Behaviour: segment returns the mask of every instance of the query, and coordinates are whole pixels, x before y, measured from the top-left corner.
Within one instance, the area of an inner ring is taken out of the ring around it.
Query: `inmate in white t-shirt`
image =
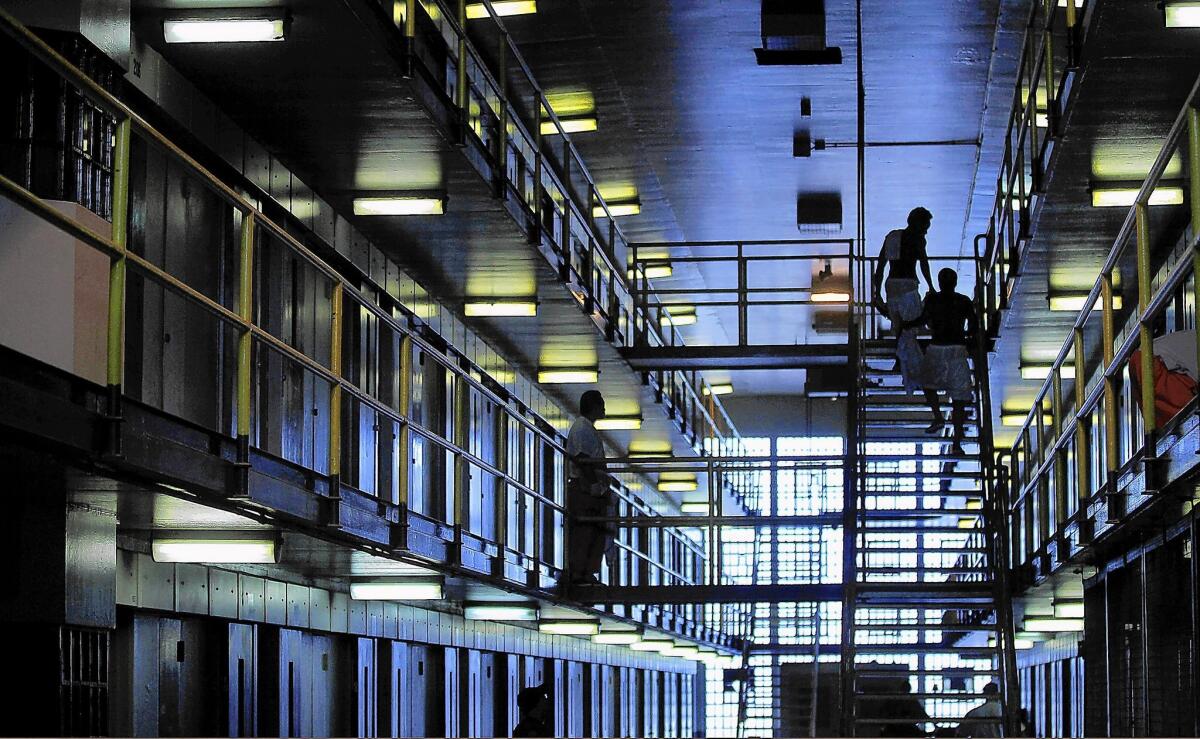
[[[576,457],[581,455],[585,457],[599,459],[605,456],[602,442],[591,420],[581,416],[575,420],[569,431],[566,446],[566,455],[572,460]],[[583,471],[572,461],[568,472],[571,478],[578,478],[583,476]]]

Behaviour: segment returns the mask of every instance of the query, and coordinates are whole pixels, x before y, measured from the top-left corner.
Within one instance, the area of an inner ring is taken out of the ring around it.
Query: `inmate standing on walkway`
[[[904,329],[905,322],[915,320],[922,310],[916,269],[919,264],[929,291],[934,291],[926,250],[926,236],[932,220],[932,214],[922,206],[909,212],[907,228],[893,230],[886,237],[874,271],[873,288],[873,303],[888,316],[897,333],[897,359],[906,392],[916,392],[921,386],[919,375],[922,363],[922,353],[916,339],[917,329]],[[885,305],[880,298],[880,287],[886,289],[887,300]],[[882,282],[885,266],[888,270],[887,281]]]
[[[573,424],[568,435],[566,450],[570,465],[567,493],[567,511],[570,524],[567,559],[567,572],[569,585],[599,585],[597,577],[605,551],[613,532],[607,524],[582,522],[577,519],[587,517],[601,517],[607,515],[612,493],[608,474],[605,469],[603,444],[595,428],[594,422],[605,417],[605,404],[601,392],[590,390],[582,394],[580,401],[580,416]]]
[[[939,290],[926,295],[920,316],[904,325],[915,328],[927,323],[933,336],[926,351],[922,371],[926,398],[934,417],[926,433],[936,433],[946,426],[938,398],[938,390],[946,392],[952,401],[952,417],[954,428],[954,454],[963,454],[962,444],[968,404],[972,401],[972,376],[968,361],[968,340],[977,332],[977,317],[971,300],[955,291],[958,277],[954,270],[947,268],[938,273]]]

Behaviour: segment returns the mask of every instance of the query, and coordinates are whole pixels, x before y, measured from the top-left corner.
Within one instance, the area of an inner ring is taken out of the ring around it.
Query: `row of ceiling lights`
[[[570,617],[541,618],[538,607],[530,602],[468,602],[464,603],[463,616],[468,620],[519,622],[537,622],[539,632],[560,635],[589,636],[595,643],[626,646],[635,651],[653,651],[668,656],[687,658],[721,667],[733,667],[740,663],[736,658],[720,654],[715,650],[660,634],[653,634],[624,623],[602,623],[599,619],[581,614]],[[230,535],[223,538],[170,537],[153,539],[151,550],[155,561],[169,563],[239,564],[274,564],[278,563],[279,543],[277,538],[258,535]],[[358,600],[409,602],[442,600],[446,597],[444,577],[430,574],[351,582],[350,598]]]

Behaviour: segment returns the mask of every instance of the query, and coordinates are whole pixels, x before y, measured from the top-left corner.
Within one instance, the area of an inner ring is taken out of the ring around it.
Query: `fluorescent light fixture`
[[[1018,637],[1014,639],[1014,647],[1018,650],[1025,650],[1032,649],[1035,645],[1035,640]],[[988,647],[995,648],[997,644],[995,637],[989,637],[988,642]]]
[[[641,265],[639,270],[632,269],[628,270],[628,275],[630,279],[634,279],[637,274],[641,274],[650,279],[655,279],[671,277],[673,274],[673,266],[668,262],[646,262]]]
[[[491,4],[496,15],[501,17],[533,14],[537,12],[536,0],[494,0]],[[481,19],[490,17],[486,6],[482,3],[471,3],[466,6],[466,19]]]
[[[606,212],[604,207],[599,205],[593,207],[593,218],[606,218],[610,213],[613,218],[625,216],[638,215],[641,211],[640,201],[630,201],[626,202],[619,202],[607,203],[608,210]]]
[[[630,645],[630,649],[634,651],[659,652],[659,654],[675,647],[674,641],[670,639],[651,638],[649,639],[644,639]]]
[[[275,539],[178,537],[172,538],[154,539],[152,543],[152,557],[157,562],[241,564],[274,564],[278,562],[278,547]]]
[[[593,635],[592,638],[593,643],[615,645],[632,645],[641,641],[641,637],[639,633],[635,631],[626,631],[624,632],[601,632]]]
[[[1094,186],[1092,190],[1092,207],[1132,207],[1135,202],[1141,187],[1112,187]],[[1184,201],[1184,192],[1181,186],[1159,186],[1153,190],[1148,201],[1148,205],[1181,205]]]
[[[414,196],[360,197],[353,200],[353,214],[360,216],[396,216],[419,215],[443,215],[445,208],[445,198]]]
[[[1025,631],[1053,632],[1082,632],[1084,628],[1084,622],[1082,618],[1035,617],[1025,619],[1023,625]]]
[[[1200,27],[1200,2],[1192,1],[1168,1],[1164,6],[1166,28],[1191,28]]]
[[[699,648],[695,646],[678,646],[678,645],[661,653],[665,656],[691,658],[699,656]]]
[[[1001,417],[1001,425],[1008,427],[1020,427],[1024,425],[1025,421],[1029,414],[1026,412],[1015,411],[1013,412],[1002,412]],[[1050,414],[1043,414],[1043,426],[1050,426],[1053,422]]]
[[[598,380],[598,370],[592,369],[543,369],[538,371],[538,384],[595,384]]]
[[[1084,618],[1084,602],[1081,600],[1063,600],[1054,602],[1054,617],[1061,619],[1080,619]]]
[[[536,316],[537,304],[531,301],[507,301],[475,302],[465,302],[465,314],[469,317],[529,317]]]
[[[218,43],[283,41],[285,36],[285,20],[281,17],[275,18],[176,19],[163,21],[164,39],[166,43]]]
[[[811,302],[818,303],[845,303],[849,302],[851,297],[848,292],[815,292],[811,294]]]
[[[1021,363],[1020,368],[1020,372],[1022,379],[1031,380],[1044,380],[1049,377],[1052,367],[1052,363]],[[1064,379],[1074,379],[1075,375],[1075,370],[1073,362],[1066,362],[1061,367],[1061,377]]]
[[[734,390],[732,383],[717,383],[703,387],[702,394],[706,396],[713,395],[718,396],[732,394]]]
[[[657,485],[658,492],[692,492],[698,489],[698,483],[694,480],[660,480]]]
[[[978,517],[974,516],[967,516],[958,518],[957,528],[962,529],[972,529],[977,528],[979,521]]]
[[[613,416],[597,420],[594,425],[597,430],[640,430],[643,419],[639,416],[622,417],[618,416]]]
[[[1044,112],[1035,112],[1035,125],[1040,128],[1048,128],[1049,122],[1048,114]]]
[[[983,500],[980,498],[968,498],[966,501],[966,508],[969,510],[983,510]]]
[[[697,322],[696,306],[692,305],[679,304],[663,306],[668,310],[660,315],[660,323],[663,327],[672,325],[677,326],[692,325]]]
[[[599,624],[594,621],[572,620],[546,621],[539,623],[539,632],[548,634],[569,635],[585,635],[590,636],[599,635]]]
[[[1075,0],[1074,4],[1077,9],[1082,8],[1084,4],[1084,0]],[[1058,0],[1057,6],[1063,8],[1067,8],[1067,0]]]
[[[708,515],[710,508],[708,502],[683,502],[681,505],[681,511],[685,514],[691,514]]]
[[[439,600],[444,597],[443,584],[441,578],[404,578],[390,581],[360,582],[350,583],[350,597],[355,600],[383,600],[396,601]]]
[[[538,617],[538,610],[532,606],[517,604],[469,604],[464,607],[464,618],[468,620],[499,621],[536,621]]]
[[[593,116],[585,116],[587,117],[558,118],[563,132],[570,134],[596,131],[598,128],[598,120]],[[555,135],[559,134],[559,129],[553,121],[542,121],[540,128],[542,135]]]
[[[1071,293],[1049,294],[1049,307],[1051,311],[1079,313],[1083,311],[1089,294],[1085,292],[1076,294]],[[1113,293],[1113,307],[1116,311],[1123,307],[1122,295]],[[1103,306],[1103,299],[1098,297],[1092,305],[1092,311],[1101,310]]]

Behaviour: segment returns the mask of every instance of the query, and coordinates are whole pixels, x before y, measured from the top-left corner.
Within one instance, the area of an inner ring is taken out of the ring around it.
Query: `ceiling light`
[[[567,118],[559,117],[562,132],[570,134],[596,131],[598,127],[598,120],[593,116]],[[541,135],[559,135],[559,126],[555,124],[553,120],[548,120],[541,123]]]
[[[466,302],[465,307],[465,314],[469,317],[529,317],[536,316],[537,306],[536,302],[526,301],[495,301],[491,302]]]
[[[1014,639],[1014,647],[1018,650],[1025,650],[1032,649],[1035,645],[1035,641],[1031,639],[1018,637]],[[995,648],[997,644],[995,637],[989,637],[988,642],[988,646],[991,648]]]
[[[464,618],[468,620],[499,621],[536,621],[538,617],[538,610],[532,606],[517,604],[469,604],[464,607]]]
[[[538,371],[538,384],[595,384],[598,380],[598,370],[592,369],[544,369]]]
[[[1082,632],[1084,628],[1084,622],[1082,618],[1035,617],[1025,619],[1023,625],[1025,631],[1058,632]]]
[[[640,201],[617,202],[607,203],[607,213],[604,206],[598,205],[594,206],[592,212],[593,218],[604,218],[611,214],[614,218],[623,216],[638,215],[641,211]]]
[[[665,656],[690,658],[694,657],[698,658],[699,654],[699,647],[687,645],[681,646],[676,646],[661,653]]]
[[[599,624],[594,621],[572,620],[563,620],[561,621],[544,621],[539,624],[539,632],[548,634],[569,635],[599,635]]]
[[[396,601],[439,600],[444,597],[442,578],[404,578],[390,581],[362,582],[351,583],[350,590],[351,598],[355,600],[383,600]]]
[[[978,523],[978,517],[974,516],[967,516],[958,518],[957,528],[962,529],[973,529],[977,527]]]
[[[494,0],[490,3],[496,15],[501,17],[533,14],[537,12],[536,0]],[[471,3],[466,5],[466,18],[471,19],[481,19],[490,17],[488,11],[484,3]]]
[[[850,301],[851,297],[848,292],[814,292],[811,296],[811,302],[818,303],[845,303]]]
[[[637,272],[649,279],[654,279],[670,277],[673,275],[673,266],[668,262],[642,262]],[[631,280],[635,277],[635,270],[631,269],[627,272]]]
[[[275,538],[254,539],[246,538],[205,538],[201,537],[189,538],[171,538],[154,539],[152,543],[152,558],[157,562],[240,564],[277,564],[279,551]]]
[[[1049,378],[1053,365],[1050,363],[1023,363],[1020,364],[1020,374],[1022,379],[1031,380],[1044,380]],[[1061,377],[1064,379],[1074,379],[1075,375],[1075,369],[1073,363],[1064,363],[1061,367]]]
[[[644,639],[630,645],[630,649],[634,651],[638,651],[657,652],[661,653],[674,648],[676,643],[670,639],[652,638],[650,639]]]
[[[1084,310],[1089,293],[1051,293],[1048,298],[1050,311],[1079,313]],[[1118,311],[1123,305],[1122,297],[1118,294],[1113,294],[1113,308]],[[1093,311],[1102,309],[1103,300],[1099,298],[1091,304]]]
[[[658,492],[692,492],[698,489],[698,483],[694,480],[660,480],[657,485]]]
[[[1013,411],[1015,412],[1002,412],[1001,417],[1001,425],[1009,427],[1019,427],[1024,425],[1026,420],[1029,416],[1028,412]],[[1043,425],[1048,426],[1052,424],[1052,417],[1048,414],[1043,414]]]
[[[635,631],[628,631],[626,632],[604,632],[598,633],[592,636],[592,641],[599,644],[620,645],[632,645],[641,641],[639,633]]]
[[[285,36],[285,20],[281,18],[235,18],[215,19],[189,19],[163,20],[164,39],[166,43],[214,43],[283,41]]]
[[[1097,207],[1133,207],[1141,187],[1110,187],[1095,186],[1092,190],[1092,206]],[[1181,186],[1158,186],[1152,192],[1148,201],[1148,205],[1179,205],[1184,203],[1184,192]]]
[[[696,306],[680,304],[664,306],[668,310],[660,315],[660,323],[663,327],[672,325],[677,326],[692,325],[697,322]]]
[[[694,514],[705,515],[709,513],[710,507],[708,502],[683,502],[681,505],[681,511],[685,514]]]
[[[1200,27],[1200,3],[1194,0],[1166,2],[1164,6],[1166,28],[1191,28]]]
[[[445,198],[422,196],[389,196],[387,197],[361,197],[353,199],[353,214],[359,216],[393,216],[416,215],[443,215],[445,207]]]
[[[637,430],[641,428],[643,418],[639,416],[624,417],[614,416],[597,420],[594,425],[597,430]]]
[[[1067,0],[1058,0],[1057,7],[1063,8],[1067,8]],[[1075,0],[1074,4],[1077,9],[1082,8],[1084,4],[1084,0]]]
[[[711,395],[718,395],[716,396],[732,394],[734,390],[732,383],[717,383],[703,387],[702,394],[706,396]]]
[[[1054,603],[1054,617],[1061,619],[1080,619],[1084,618],[1084,602],[1081,600],[1056,600]]]
[[[1043,112],[1037,112],[1035,115],[1035,125],[1040,128],[1048,128],[1049,122],[1048,114]]]

